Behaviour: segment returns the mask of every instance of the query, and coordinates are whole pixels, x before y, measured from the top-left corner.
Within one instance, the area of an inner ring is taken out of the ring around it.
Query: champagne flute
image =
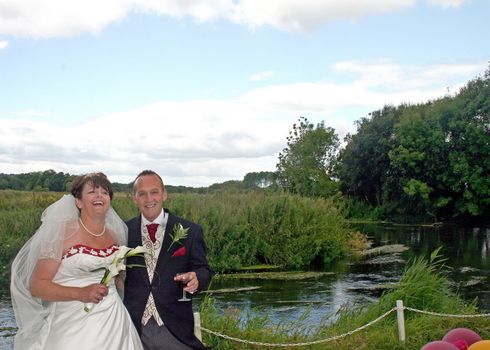
[[[187,296],[186,292],[184,288],[185,288],[188,282],[187,279],[187,274],[185,273],[178,273],[177,272],[176,277],[181,276],[183,276],[183,278],[176,281],[180,288],[181,286],[182,290],[182,297],[179,299],[177,300],[180,302],[184,302],[191,301],[191,299],[187,297]]]

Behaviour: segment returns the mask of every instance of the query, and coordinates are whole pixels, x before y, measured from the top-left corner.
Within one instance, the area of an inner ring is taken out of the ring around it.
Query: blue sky
[[[241,180],[247,172],[275,170],[278,154],[286,145],[286,135],[300,115],[316,123],[322,121],[336,130],[340,137],[355,132],[354,122],[387,104],[418,103],[457,92],[460,87],[486,70],[490,56],[488,17],[490,13],[490,2],[483,0],[379,0],[375,1],[253,0],[174,1],[142,0],[70,1],[56,0],[34,1],[4,0],[0,5],[0,173],[18,173],[51,169],[76,174],[92,171],[104,171],[112,181],[130,182],[141,169],[151,168],[161,173],[167,183],[175,185],[204,186],[228,180]]]

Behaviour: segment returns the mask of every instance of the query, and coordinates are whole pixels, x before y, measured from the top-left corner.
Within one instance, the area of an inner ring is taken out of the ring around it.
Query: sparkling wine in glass
[[[186,292],[184,289],[186,286],[188,282],[186,278],[186,273],[179,273],[175,275],[178,276],[185,276],[184,279],[176,281],[180,288],[182,288],[182,297],[177,301],[184,302],[191,301],[191,299],[187,297]]]

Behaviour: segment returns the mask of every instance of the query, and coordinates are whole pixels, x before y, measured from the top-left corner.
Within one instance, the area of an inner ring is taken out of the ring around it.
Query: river
[[[340,309],[347,306],[377,302],[382,290],[375,288],[398,281],[408,261],[416,256],[427,256],[438,247],[442,247],[441,253],[446,259],[447,275],[461,295],[469,301],[477,297],[479,306],[483,312],[490,312],[490,228],[471,228],[448,225],[435,227],[382,225],[376,224],[359,224],[354,227],[370,236],[374,246],[397,244],[406,245],[409,249],[405,252],[377,256],[359,263],[353,263],[348,260],[340,261],[320,271],[332,273],[321,277],[297,281],[214,279],[211,290],[258,287],[256,289],[234,292],[212,294],[216,307],[224,312],[228,308],[239,310],[243,314],[252,310],[260,315],[267,315],[273,323],[297,321],[304,327],[305,332],[314,331],[320,323],[334,322]],[[0,349],[11,349],[15,324],[9,297],[5,296],[0,302]]]
[[[350,263],[346,259],[322,270],[335,273],[314,279],[298,281],[236,280],[216,279],[210,289],[217,290],[231,288],[260,287],[254,290],[232,293],[222,293],[212,294],[219,309],[234,308],[244,311],[253,310],[259,314],[266,315],[274,322],[278,322],[302,319],[307,329],[314,330],[317,324],[335,322],[339,309],[348,306],[376,302],[383,291],[380,287],[398,282],[407,264],[412,258],[422,255],[428,257],[437,247],[442,247],[440,254],[447,259],[445,271],[456,289],[468,302],[478,296],[478,304],[482,311],[490,312],[490,285],[489,281],[490,261],[490,228],[467,228],[449,225],[436,227],[382,225],[367,224],[355,226],[362,232],[367,233],[373,242],[373,246],[400,244],[407,246],[408,250],[402,253],[389,254],[371,258],[360,263]]]

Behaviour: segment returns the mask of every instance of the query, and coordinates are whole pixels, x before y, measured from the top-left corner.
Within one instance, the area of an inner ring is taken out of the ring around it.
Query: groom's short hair
[[[143,176],[152,175],[157,176],[159,179],[161,184],[162,190],[165,190],[164,182],[159,174],[152,170],[143,170],[137,175],[133,183],[133,195],[135,194],[136,186],[135,186],[138,179]]]

